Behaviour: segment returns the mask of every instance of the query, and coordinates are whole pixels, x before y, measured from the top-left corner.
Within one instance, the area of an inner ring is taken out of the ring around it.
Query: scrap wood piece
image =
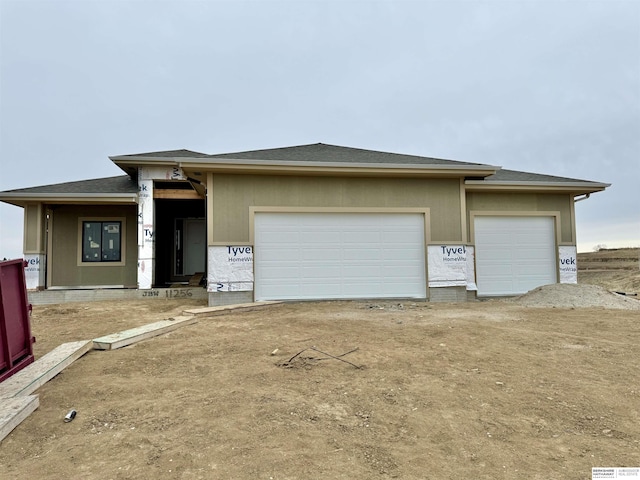
[[[96,350],[111,350],[121,348],[171,331],[183,326],[192,324],[197,322],[196,316],[181,316],[160,321],[113,334],[97,338],[93,340],[93,348]]]
[[[314,360],[320,360],[335,359],[344,362],[353,366],[358,369],[361,369],[362,367],[341,358],[345,356],[358,350],[358,347],[340,355],[333,355],[325,352],[318,349],[314,346],[306,348],[297,353],[287,361],[280,364],[280,366],[286,366],[290,365],[292,361],[306,351],[312,350],[321,354],[326,355],[327,358],[308,358]]]
[[[249,303],[224,305],[205,307],[194,308],[182,311],[184,315],[189,315],[203,316],[220,314],[232,310],[249,309],[264,306],[282,304],[282,301],[258,301]]]
[[[197,272],[192,276],[190,278],[188,284],[190,286],[199,286],[204,276],[204,272]]]
[[[38,395],[28,395],[26,396],[19,396],[11,398],[3,399],[0,408],[0,442],[34,411],[39,407],[39,399]]]
[[[65,368],[92,349],[92,340],[82,340],[84,341],[69,342],[60,345],[42,357],[38,359],[11,377],[0,383],[0,399],[11,397],[28,395],[57,375]]]

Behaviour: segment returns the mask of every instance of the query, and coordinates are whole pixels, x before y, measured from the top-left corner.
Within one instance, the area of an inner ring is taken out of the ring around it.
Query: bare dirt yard
[[[41,406],[0,444],[0,477],[10,479],[385,479],[590,479],[592,466],[640,466],[640,300],[608,293],[599,286],[548,286],[515,300],[448,304],[378,301],[285,303],[200,318],[197,323],[120,350],[91,351],[38,390]],[[93,338],[177,315],[197,302],[157,301],[74,303],[34,307],[32,323],[37,358],[63,342]],[[63,417],[72,408],[78,412],[74,421],[65,424]]]

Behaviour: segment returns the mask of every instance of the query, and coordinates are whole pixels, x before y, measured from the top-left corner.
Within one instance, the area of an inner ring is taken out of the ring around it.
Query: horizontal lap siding
[[[250,227],[251,218],[249,212],[251,207],[273,207],[362,209],[409,208],[430,209],[431,213],[430,233],[432,241],[448,241],[461,238],[462,232],[460,182],[456,179],[326,177],[272,176],[216,174],[211,176],[206,195],[211,196],[211,235],[208,239],[210,244],[231,244],[251,242]]]

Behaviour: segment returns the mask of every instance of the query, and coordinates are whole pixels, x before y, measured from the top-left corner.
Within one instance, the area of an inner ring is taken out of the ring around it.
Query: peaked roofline
[[[142,154],[113,156],[109,158],[131,176],[136,167],[148,165],[174,165],[189,169],[231,173],[272,174],[297,174],[352,175],[356,174],[379,175],[423,176],[427,175],[457,177],[471,175],[484,177],[493,174],[499,170],[498,166],[378,151],[316,143],[312,144],[278,148],[208,155],[190,156],[183,150]],[[172,156],[176,151],[181,154]]]
[[[82,203],[83,199],[92,203],[135,203],[137,199],[137,175],[139,167],[180,167],[189,178],[203,180],[207,172],[218,173],[267,175],[303,175],[340,176],[460,178],[464,183],[464,190],[471,191],[555,192],[572,194],[576,196],[605,190],[611,184],[503,169],[498,166],[384,152],[317,143],[306,145],[210,155],[183,149],[108,157],[129,176],[111,177],[18,189],[0,192],[0,201],[20,206],[30,202]]]

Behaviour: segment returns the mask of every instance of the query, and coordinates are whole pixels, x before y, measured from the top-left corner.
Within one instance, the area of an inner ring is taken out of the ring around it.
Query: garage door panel
[[[505,217],[477,216],[475,222],[476,273],[479,296],[506,295],[522,294],[538,286],[556,282],[556,255],[554,218],[545,216],[527,217]]]
[[[318,284],[316,285],[302,285],[297,293],[299,298],[307,299],[318,298],[333,298],[337,295],[340,295],[340,287],[332,284]],[[274,292],[274,295],[278,295],[281,294],[281,290]]]
[[[549,258],[543,250],[533,250],[533,249],[521,253],[518,257],[519,263],[526,265],[537,265],[542,268],[547,269],[547,262],[551,262],[556,259]]]
[[[276,264],[265,270],[261,278],[265,280],[268,280],[273,282],[278,280],[278,279],[295,277],[300,274],[299,267],[295,266],[292,267],[282,266]]]
[[[382,250],[378,248],[345,248],[342,252],[342,258],[346,261],[356,260],[361,261],[373,261],[377,262],[382,259]]]
[[[287,248],[268,248],[260,253],[266,258],[268,262],[276,262],[289,261],[300,260],[301,256],[301,252],[298,250],[294,250]]]
[[[381,269],[379,265],[372,265],[348,263],[344,265],[342,275],[346,282],[362,281],[370,281],[367,277],[371,277],[370,280],[375,283],[379,283],[381,276]]]
[[[532,232],[533,233],[526,233],[515,235],[513,241],[520,244],[527,245],[531,248],[535,248],[535,244],[547,245],[547,236]]]
[[[328,242],[339,244],[341,240],[341,232],[337,231],[332,231],[324,229],[313,229],[313,230],[300,231],[298,237],[290,239],[302,245],[318,243],[326,244]]]
[[[258,213],[255,217],[255,294],[257,300],[278,299],[294,299],[400,297],[426,298],[424,216],[420,214],[371,214],[339,213],[333,214],[295,213]],[[282,231],[282,235],[278,235],[278,229]]]
[[[283,230],[282,232],[276,231],[264,231],[262,234],[265,241],[270,243],[277,242],[277,238],[282,238],[283,234],[289,237],[292,242],[301,243],[300,232],[294,231],[289,231]]]
[[[422,232],[416,232],[412,230],[402,230],[400,229],[395,231],[388,231],[382,232],[382,237],[383,241],[387,244],[395,244],[399,246],[406,245],[414,245],[418,238]]]
[[[485,262],[484,266],[488,267],[488,271],[483,272],[483,278],[488,278],[497,279],[503,277],[509,277],[514,274],[514,270],[512,265],[507,264],[503,263],[489,262]]]
[[[305,248],[300,251],[299,259],[303,261],[329,261],[341,258],[341,253],[340,249],[335,248],[335,249],[328,248],[324,249],[320,248],[323,244],[315,243],[309,245]]]
[[[363,244],[363,240],[367,243],[375,244],[379,244],[381,240],[381,235],[379,231],[375,231],[367,228],[363,228],[362,230],[346,231],[342,233],[341,243],[346,244],[359,245]]]
[[[323,280],[332,278],[335,279],[339,279],[342,275],[342,266],[338,264],[334,265],[325,263],[316,265],[302,266],[299,270],[303,277],[309,279],[318,279]]]
[[[397,249],[397,252],[389,252],[388,259],[399,262],[401,264],[410,264],[416,261],[423,261],[424,254],[424,250],[421,248],[414,248],[410,246],[406,246]]]

